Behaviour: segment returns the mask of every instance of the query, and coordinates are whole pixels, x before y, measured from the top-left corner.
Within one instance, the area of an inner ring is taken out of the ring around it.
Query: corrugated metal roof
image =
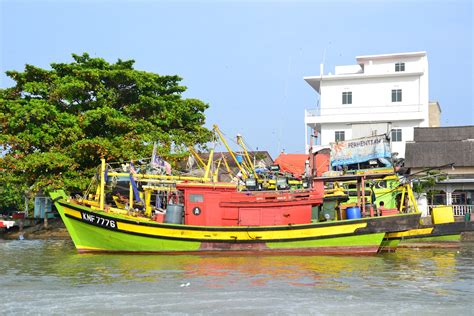
[[[414,142],[406,144],[405,161],[405,167],[409,167],[411,168],[418,167],[425,168],[442,166],[453,162],[455,167],[470,167],[474,166],[474,141],[425,141],[423,142]]]
[[[414,142],[432,142],[455,141],[459,141],[463,140],[474,139],[474,126],[455,126],[451,127],[442,127],[420,128],[414,128]]]

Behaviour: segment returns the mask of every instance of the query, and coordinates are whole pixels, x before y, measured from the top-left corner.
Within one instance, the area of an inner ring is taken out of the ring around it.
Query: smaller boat
[[[385,135],[379,135],[335,143],[331,144],[331,150],[327,157],[328,163],[318,163],[322,166],[327,166],[323,174],[328,174],[332,177],[323,177],[326,185],[335,185],[343,189],[349,199],[341,204],[341,208],[350,207],[356,205],[361,207],[363,213],[369,212],[378,216],[392,215],[404,213],[410,207],[419,213],[417,202],[411,186],[414,179],[411,175],[405,176],[397,174],[397,169],[391,158],[392,154],[390,150],[388,139]],[[432,210],[431,224],[426,223],[427,218],[421,218],[426,222],[418,227],[404,232],[391,232],[387,233],[381,246],[380,251],[393,251],[398,247],[450,247],[459,246],[462,232],[474,231],[473,222],[465,221],[456,223],[451,206]]]
[[[464,232],[474,232],[474,222],[470,221],[455,221],[453,213],[452,206],[440,206],[432,209],[432,218],[433,224],[422,224],[416,229],[410,230],[405,232],[389,233],[387,235],[388,242],[399,241],[399,247],[410,248],[443,248],[460,247],[461,235]]]
[[[6,220],[0,219],[0,228],[7,229],[8,229],[14,226],[15,225],[15,221]]]

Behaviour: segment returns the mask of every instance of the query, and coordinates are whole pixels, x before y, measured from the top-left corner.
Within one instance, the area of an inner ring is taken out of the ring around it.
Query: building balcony
[[[309,109],[305,110],[305,124],[311,124],[340,123],[353,123],[374,122],[379,121],[383,122],[402,121],[424,120],[427,112],[426,105],[418,104],[410,104],[406,105],[391,105],[369,106],[362,106],[346,105],[330,107],[326,107],[319,109]]]

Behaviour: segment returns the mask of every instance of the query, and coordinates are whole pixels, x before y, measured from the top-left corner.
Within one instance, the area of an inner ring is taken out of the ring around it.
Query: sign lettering
[[[98,216],[99,215],[82,212],[81,211],[82,220],[88,222],[97,226],[101,226],[103,227],[116,229],[117,228],[117,224],[115,220],[113,220]]]
[[[367,161],[379,158],[391,159],[391,154],[389,144],[385,134],[381,136],[376,136],[333,143],[331,143],[331,166],[339,166],[353,164]]]

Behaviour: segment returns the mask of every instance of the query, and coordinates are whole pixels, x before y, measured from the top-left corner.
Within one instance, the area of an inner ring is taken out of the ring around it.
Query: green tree
[[[205,143],[210,140],[212,133],[204,127],[205,119],[204,112],[209,106],[198,99],[183,99],[182,94],[187,88],[180,85],[181,77],[162,75],[133,69],[134,60],[121,61],[111,64],[101,58],[92,58],[86,52],[82,55],[72,55],[74,61],[70,63],[51,63],[51,71],[26,64],[24,72],[8,71],[5,73],[16,82],[15,86],[0,90],[0,205],[0,210],[7,208],[21,208],[24,191],[62,187],[71,192],[83,190],[94,173],[101,157],[111,161],[120,161],[150,156],[153,141],[159,143],[159,154],[168,158],[183,152],[188,145]]]

